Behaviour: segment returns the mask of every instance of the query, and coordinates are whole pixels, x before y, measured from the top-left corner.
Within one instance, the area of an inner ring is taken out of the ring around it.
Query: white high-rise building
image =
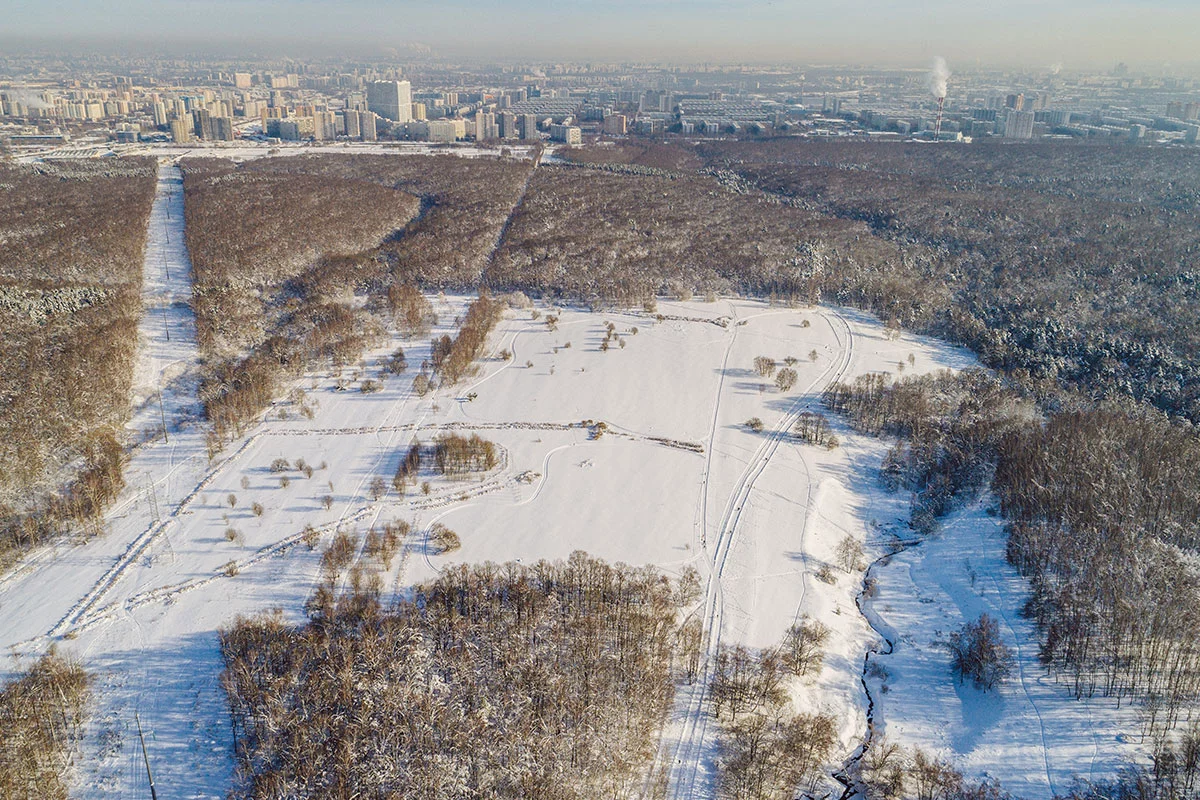
[[[363,112],[359,112],[359,124],[362,140],[372,142],[377,140],[377,116],[374,112],[368,111]]]
[[[1034,115],[1033,111],[1010,111],[1006,119],[1004,137],[1011,139],[1031,139],[1033,135]]]
[[[412,121],[412,110],[411,85],[409,81],[374,81],[367,85],[367,101],[369,110],[376,113],[385,118],[398,123],[407,123]]]
[[[475,138],[480,141],[489,140],[498,138],[496,119],[495,114],[486,112],[477,112],[475,119],[476,127],[475,134]]]

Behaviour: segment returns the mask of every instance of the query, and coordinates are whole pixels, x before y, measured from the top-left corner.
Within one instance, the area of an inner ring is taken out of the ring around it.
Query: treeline
[[[147,221],[155,191],[155,164],[150,159],[118,159],[0,168],[0,316],[0,465],[0,567],[24,551],[79,523],[93,520],[123,487],[121,431],[130,414],[130,389],[140,313],[141,270]]]
[[[194,307],[204,368],[200,397],[213,428],[209,450],[217,450],[225,440],[240,433],[279,393],[283,380],[317,362],[341,365],[353,360],[383,333],[382,323],[352,300],[354,295],[379,287],[386,272],[378,252],[379,245],[410,222],[420,209],[417,197],[364,180],[294,172],[276,173],[258,170],[258,161],[239,166],[221,159],[202,159],[183,162],[188,245],[194,268]],[[403,315],[405,326],[413,313],[411,296],[391,286],[390,315]],[[416,323],[425,319],[424,308],[416,309]]]
[[[66,777],[81,731],[85,708],[89,695],[89,677],[78,664],[51,651],[38,660],[29,670],[0,690],[0,796],[9,800],[67,800],[68,794]]]
[[[697,151],[708,163],[729,170],[761,189],[818,212],[866,223],[877,236],[903,247],[904,259],[892,263],[895,293],[881,304],[862,295],[874,277],[851,270],[835,277],[824,289],[832,300],[869,309],[912,328],[947,337],[971,347],[986,364],[1031,381],[1049,381],[1077,387],[1096,397],[1120,392],[1151,403],[1162,410],[1200,422],[1200,282],[1194,267],[1200,232],[1193,219],[1200,204],[1200,159],[1193,153],[1146,148],[1049,144],[1017,147],[977,143],[965,148],[790,140],[708,143]]]
[[[359,581],[342,595],[311,607],[310,622],[300,627],[285,624],[277,615],[243,619],[221,634],[224,674],[237,741],[238,781],[232,797],[495,798],[638,797],[672,698],[678,593],[672,583],[651,569],[611,565],[577,552],[566,562],[449,567],[435,582],[419,586],[411,597],[386,610],[370,581]]]
[[[878,374],[830,387],[824,398],[829,407],[844,413],[859,431],[904,436],[883,461],[883,479],[889,486],[913,492],[913,528],[931,530],[939,516],[979,490],[989,488],[999,499],[1008,524],[1007,558],[1029,581],[1033,592],[1025,611],[1042,630],[1041,661],[1080,696],[1098,694],[1143,701],[1146,734],[1163,737],[1200,698],[1200,646],[1194,634],[1200,622],[1200,578],[1190,565],[1200,541],[1200,493],[1195,480],[1200,444],[1193,431],[1152,412],[1130,408],[1064,408],[1043,419],[1017,387],[977,370],[889,381]]]

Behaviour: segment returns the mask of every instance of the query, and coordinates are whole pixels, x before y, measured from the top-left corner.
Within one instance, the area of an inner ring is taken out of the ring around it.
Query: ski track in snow
[[[802,411],[811,407],[814,389],[818,397],[825,387],[840,380],[849,368],[854,356],[853,331],[844,319],[834,311],[832,315],[845,328],[846,340],[841,344],[839,360],[804,390],[790,408],[772,428],[739,478],[735,490],[727,499],[718,530],[718,535],[710,560],[704,600],[703,632],[705,641],[701,672],[697,683],[685,691],[687,702],[683,735],[675,745],[668,786],[668,796],[672,798],[712,797],[715,788],[710,779],[700,794],[697,789],[697,782],[705,768],[705,744],[710,718],[705,708],[707,685],[712,676],[713,661],[720,648],[723,629],[723,592],[721,587],[728,557],[742,514],[759,476],[763,473]],[[724,373],[739,328],[754,317],[738,320],[735,316],[724,361]],[[720,385],[714,411],[714,439],[720,401]],[[706,522],[709,486],[706,478],[703,491]],[[707,523],[701,546],[708,552]],[[711,441],[709,446],[710,462],[716,441]],[[834,335],[838,336],[835,326],[830,322]]]

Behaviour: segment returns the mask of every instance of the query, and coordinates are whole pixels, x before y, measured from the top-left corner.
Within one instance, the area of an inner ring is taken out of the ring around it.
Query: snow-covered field
[[[847,534],[863,542],[874,559],[907,515],[907,498],[878,490],[875,474],[886,444],[837,429],[843,444],[831,451],[799,443],[788,431],[799,412],[816,407],[827,384],[873,370],[920,372],[973,363],[965,352],[917,336],[888,340],[876,320],[839,308],[792,309],[744,299],[660,304],[657,314],[538,308],[507,311],[475,378],[420,398],[411,392],[412,374],[429,352],[428,340],[387,342],[354,369],[308,375],[258,424],[210,463],[195,412],[195,340],[185,299],[189,281],[177,170],[164,165],[151,225],[132,441],[128,488],[109,516],[106,536],[38,551],[0,579],[0,640],[7,672],[54,645],[81,658],[97,678],[94,707],[76,780],[75,794],[93,799],[148,796],[133,720],[139,712],[159,789],[172,798],[223,797],[231,781],[232,743],[219,683],[218,630],[238,616],[276,607],[297,622],[317,578],[319,552],[301,542],[306,523],[324,534],[404,518],[415,528],[384,584],[394,596],[454,561],[563,558],[575,550],[676,573],[691,564],[704,576],[705,593],[693,612],[705,622],[710,652],[720,643],[774,644],[802,613],[833,629],[822,673],[795,689],[797,707],[833,713],[839,724],[839,762],[853,753],[865,732],[867,701],[860,682],[864,653],[882,642],[854,605],[862,577],[835,569],[833,584],[814,578]],[[866,610],[899,646],[887,658],[889,692],[872,687],[888,735],[954,752],[973,773],[999,774],[1027,797],[1046,797],[1081,764],[1107,765],[1117,753],[1099,705],[1076,705],[1037,672],[1033,630],[1017,616],[1022,584],[1003,563],[1003,544],[993,521],[977,513],[958,517],[942,536],[875,569],[882,588]],[[1021,653],[1021,675],[992,702],[953,685],[943,652],[929,646],[932,628],[946,629],[985,607],[1002,614]],[[452,482],[426,474],[430,490],[372,500],[367,486],[375,475],[388,480],[414,437],[427,441],[447,430],[479,433],[502,447],[501,466],[479,479]],[[673,797],[712,797],[715,726],[702,710],[702,684],[680,692],[659,751],[671,773]],[[403,345],[411,369],[372,394],[360,393],[361,379],[377,377],[376,359]],[[797,386],[781,393],[751,367],[758,355],[796,359]],[[464,547],[449,557],[432,555],[424,536],[434,521],[458,531]],[[441,322],[431,335],[451,334],[470,297],[433,297]],[[279,458],[311,464],[311,478],[292,468],[286,487],[268,465]],[[622,343],[600,349],[610,322]],[[760,433],[743,425],[752,416],[765,423]],[[967,558],[977,577],[968,586]]]

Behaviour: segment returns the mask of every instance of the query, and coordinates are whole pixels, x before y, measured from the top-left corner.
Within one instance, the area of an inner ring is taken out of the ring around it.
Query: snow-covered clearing
[[[878,581],[878,595],[864,600],[864,609],[890,642],[898,642],[893,653],[870,657],[887,671],[869,678],[879,715],[881,733],[893,741],[916,745],[950,760],[970,775],[996,777],[1005,789],[1022,798],[1048,797],[1067,790],[1075,776],[1091,779],[1111,777],[1120,765],[1139,758],[1141,728],[1136,707],[1099,697],[1073,700],[1069,685],[1057,683],[1038,662],[1036,625],[1019,613],[1028,596],[1027,584],[1005,559],[1005,534],[991,499],[987,498],[950,516],[935,536],[877,565],[871,572]],[[989,693],[949,680],[950,653],[936,643],[967,621],[976,619],[985,612],[999,620],[1005,641],[1016,651],[1012,676],[996,690]]]
[[[494,333],[477,377],[420,398],[410,391],[415,367],[429,356],[429,337],[409,342],[396,337],[340,376],[355,379],[344,392],[330,372],[308,375],[295,384],[314,416],[305,418],[297,402],[285,401],[210,464],[201,427],[190,419],[191,384],[179,379],[195,355],[181,308],[167,305],[172,340],[166,341],[157,300],[187,291],[173,169],[164,167],[147,256],[147,308],[137,394],[143,400],[165,374],[169,442],[158,435],[133,451],[128,488],[110,516],[107,536],[35,554],[0,581],[0,638],[10,670],[56,643],[97,674],[95,707],[75,788],[79,797],[147,797],[132,717],[139,711],[158,786],[172,797],[223,797],[232,776],[232,743],[219,684],[218,630],[239,615],[277,607],[297,622],[319,573],[318,556],[301,541],[305,525],[314,525],[327,541],[338,527],[363,533],[375,522],[406,519],[415,529],[383,583],[396,596],[455,561],[560,559],[578,548],[608,560],[654,564],[671,574],[693,564],[705,579],[705,592],[693,612],[704,621],[710,653],[722,642],[769,646],[803,613],[834,630],[820,675],[794,687],[796,707],[832,713],[839,725],[838,763],[853,753],[865,731],[867,702],[860,680],[864,654],[880,642],[854,604],[862,576],[836,570],[832,584],[814,578],[847,534],[867,543],[873,559],[907,511],[907,498],[879,491],[875,475],[886,444],[837,429],[843,446],[831,451],[803,444],[787,433],[798,412],[816,407],[827,383],[874,370],[919,372],[971,364],[966,353],[918,336],[889,340],[872,318],[839,308],[789,309],[749,300],[661,304],[657,316],[643,313],[513,309]],[[501,466],[475,480],[451,481],[424,473],[430,489],[372,500],[367,487],[375,475],[389,480],[414,436],[426,441],[448,430],[479,433],[501,446]],[[716,726],[704,711],[702,682],[680,691],[659,750],[675,797],[713,797]],[[995,772],[1011,756],[1061,759],[1064,774],[1079,756],[1025,727],[1026,709],[1013,702],[991,723],[1004,737],[954,719],[946,723],[961,741],[1009,743],[964,749],[970,768]],[[948,671],[933,664],[909,686],[898,667],[883,713],[920,721],[925,691],[956,696]],[[411,369],[372,394],[360,393],[361,379],[377,377],[376,359],[403,345]],[[795,359],[796,388],[782,393],[752,369],[758,355]],[[888,616],[909,589],[881,572],[880,617],[900,631],[920,621]],[[424,538],[435,520],[459,532],[464,546],[450,557],[433,555]],[[470,297],[435,298],[440,323],[430,335],[451,334]],[[1043,714],[1056,699],[1062,718],[1082,712],[1050,687],[1036,699]],[[286,486],[268,465],[280,458],[313,466],[311,478],[291,468]],[[1009,614],[1027,659],[1033,634]],[[153,428],[156,403],[134,425]],[[602,352],[609,322],[619,338]],[[743,424],[753,416],[765,423],[760,433]],[[1031,798],[1049,794],[1031,782]],[[906,722],[920,742],[924,728]]]
[[[182,173],[174,163],[162,163],[159,168],[156,200],[151,211],[143,270],[143,316],[140,327],[138,357],[133,378],[133,417],[129,426],[140,439],[162,435],[164,422],[169,432],[189,420],[194,420],[199,412],[195,394],[198,360],[194,315],[189,304],[191,299],[191,270],[184,237],[184,210]]]

